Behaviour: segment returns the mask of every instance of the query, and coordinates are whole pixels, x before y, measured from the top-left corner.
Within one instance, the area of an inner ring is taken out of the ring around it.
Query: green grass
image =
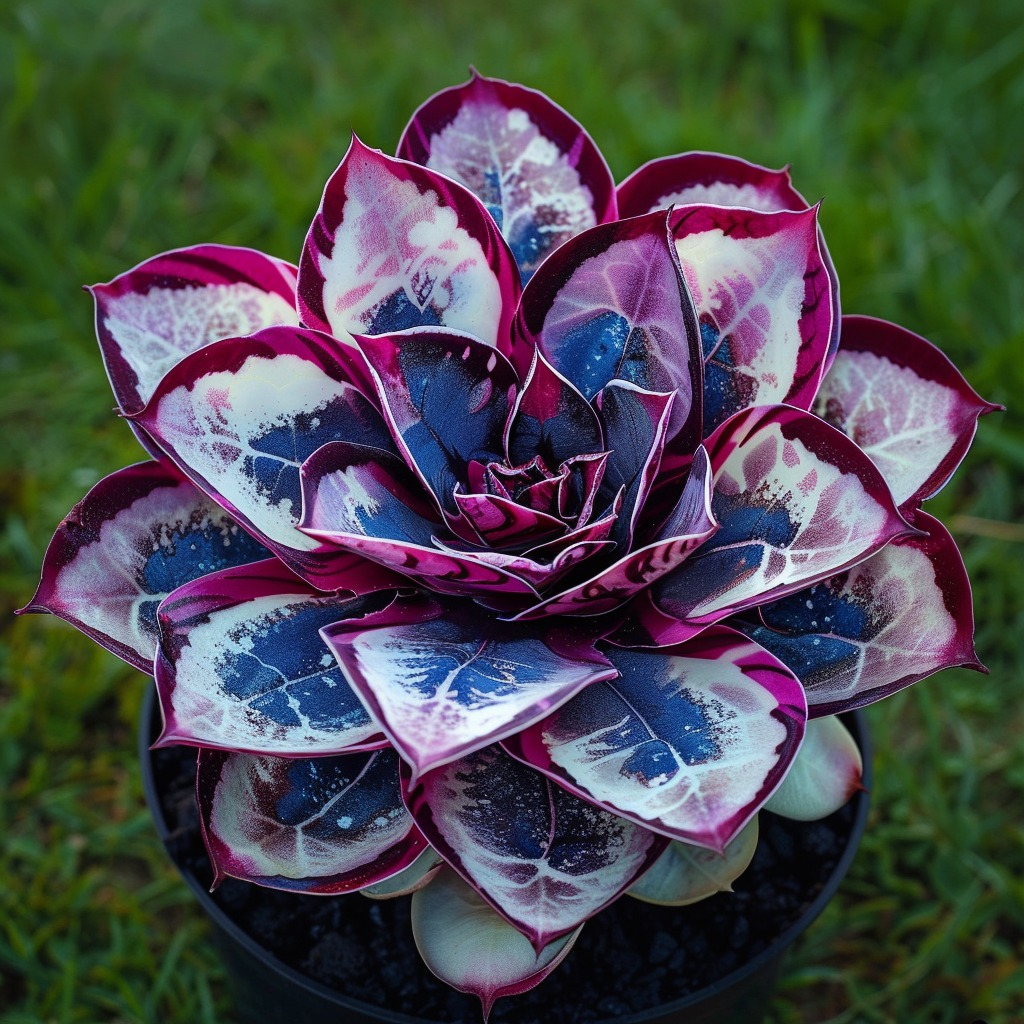
[[[392,150],[408,115],[432,91],[464,79],[468,65],[543,89],[588,126],[619,178],[650,157],[693,148],[719,149],[775,166],[791,163],[798,188],[824,200],[822,223],[843,283],[843,308],[896,320],[940,344],[983,395],[1010,408],[984,421],[967,464],[928,509],[952,526],[975,584],[979,652],[991,675],[949,672],[880,704],[870,712],[878,756],[871,828],[842,893],[796,951],[772,1009],[774,1024],[833,1021],[908,1024],[1024,1021],[1024,712],[1022,708],[1024,437],[1024,200],[1024,26],[1015,0],[962,4],[857,0],[728,3],[637,0],[628,19],[622,3],[526,0],[500,18],[494,4],[391,1],[377,7],[315,0],[290,7],[267,0],[175,4],[11,0],[0,14],[0,378],[3,382],[0,491],[0,1022],[227,1021],[220,973],[191,899],[166,862],[142,806],[134,748],[135,718],[146,681],[55,619],[10,617],[31,595],[46,542],[63,513],[100,477],[140,456],[130,433],[116,417],[92,332],[91,305],[79,285],[107,279],[157,251],[204,240],[252,245],[295,261],[325,180],[355,131],[371,145]]]

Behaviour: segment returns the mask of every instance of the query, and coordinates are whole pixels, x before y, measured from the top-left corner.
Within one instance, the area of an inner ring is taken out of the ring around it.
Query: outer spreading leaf
[[[817,210],[766,213],[729,207],[690,206],[674,209],[669,219],[684,277],[697,312],[703,356],[704,437],[733,414],[746,408],[780,402],[809,409],[822,376],[838,312],[818,237]]]
[[[543,94],[520,86],[474,74],[468,83],[437,93],[415,112],[399,143],[398,155],[456,179],[476,193],[498,225],[516,257],[524,282],[529,278],[548,253],[582,230],[616,218],[615,194],[612,176],[601,154],[583,127]]]
[[[504,622],[474,606],[422,599],[398,600],[387,609],[360,622],[342,623],[324,630],[324,636],[356,691],[417,775],[466,755],[536,721],[590,683],[614,676],[615,668],[593,647],[593,636],[564,626],[554,629]]]
[[[452,870],[446,868],[428,887],[417,892],[412,900],[411,918],[414,937],[420,954],[430,970],[446,984],[480,998],[485,1022],[497,998],[520,994],[534,988],[557,967],[572,948],[581,928],[548,944],[538,952],[522,934],[502,917]]]
[[[501,748],[493,745],[428,773],[406,792],[407,805],[430,844],[507,920],[525,935],[538,952],[613,901],[664,850],[666,839],[583,801],[550,782],[540,773],[508,756]]]
[[[384,742],[376,725],[346,681],[317,631],[326,625],[376,609],[391,596],[386,589],[401,581],[373,564],[353,559],[349,593],[326,595],[315,592],[274,560],[212,574],[176,590],[160,607],[161,644],[156,669],[158,691],[165,725],[158,745],[184,742],[203,746],[286,756],[322,755],[382,746]],[[385,590],[376,598],[367,596]]]
[[[295,303],[296,267],[251,249],[209,244],[170,251],[149,259],[106,284],[95,285],[90,289],[96,304],[96,330],[107,371],[120,408],[128,415],[139,412],[146,405],[162,375],[185,355],[221,338],[243,336],[273,325],[298,325]]]
[[[981,669],[973,645],[974,622],[968,578],[953,539],[937,520],[917,511],[913,522],[928,535],[898,538],[865,561],[840,574],[759,609],[760,621],[736,625],[795,671],[805,687],[811,716],[832,715],[869,704],[948,666]]]
[[[665,214],[660,213],[595,227],[564,244],[547,260],[524,293],[516,321],[516,343],[512,361],[524,373],[536,344],[555,368],[591,400],[613,379],[625,380],[649,392],[676,393],[670,429],[672,435],[682,434],[696,444],[700,421],[701,391],[699,334],[692,303],[682,278],[677,257],[668,237]]]
[[[854,439],[879,467],[899,505],[913,506],[936,493],[946,483],[969,449],[979,416],[1001,408],[980,398],[944,354],[924,339],[894,324],[864,316],[843,316],[841,350],[820,389],[813,408],[816,413]]]
[[[460,184],[421,166],[385,156],[353,139],[350,149],[326,185],[321,205],[306,240],[299,268],[298,305],[304,324],[340,336],[390,333],[418,326],[443,326],[469,332],[492,346],[506,339],[520,288],[515,261],[494,222],[478,199]]]
[[[732,892],[731,885],[748,867],[755,853],[758,839],[758,818],[754,817],[726,847],[722,854],[695,845],[673,841],[648,871],[627,890],[628,895],[645,902],[666,906],[683,906],[698,902],[719,892]]]
[[[25,612],[50,612],[72,623],[101,645],[143,672],[152,673],[157,641],[156,609],[161,600],[178,586],[220,569],[268,558],[269,552],[237,525],[235,521],[184,478],[160,464],[148,462],[121,469],[100,481],[71,511],[58,528],[44,558],[40,586]]]
[[[203,750],[198,761],[197,795],[204,838],[215,872],[215,886],[227,875],[270,887],[305,893],[330,894],[350,892],[389,877],[411,864],[427,846],[402,803],[398,777],[398,758],[392,749],[316,759],[292,759]]]
[[[806,714],[806,702],[798,680],[771,655],[731,630],[716,627],[676,649],[653,652],[610,649],[608,654],[620,677],[590,686],[548,717],[505,741],[504,747],[582,797],[660,833],[721,852],[750,819],[781,780],[801,741]]]
[[[765,809],[792,819],[806,821],[824,818],[840,808],[861,788],[862,758],[856,742],[841,721],[834,717],[823,717],[809,722],[804,741],[788,775],[766,804]]]

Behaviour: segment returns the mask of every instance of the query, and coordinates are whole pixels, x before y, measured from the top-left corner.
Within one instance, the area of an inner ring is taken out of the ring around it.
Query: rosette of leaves
[[[621,895],[687,904],[728,886],[752,856],[759,808],[808,819],[832,812],[860,785],[860,754],[835,714],[870,703],[949,665],[976,667],[970,588],[953,540],[920,506],[945,483],[968,449],[979,415],[992,410],[931,343],[891,323],[840,315],[838,282],[817,218],[787,175],[728,156],[696,152],[649,162],[616,187],[596,144],[568,114],[535,90],[476,76],[431,98],[413,115],[393,159],[354,140],[325,189],[297,266],[252,250],[207,244],[162,254],[94,289],[98,340],[118,405],[150,458],[101,480],[57,529],[29,610],[56,613],[156,681],[164,724],[159,743],[198,747],[198,798],[204,837],[217,874],[304,893],[364,892],[377,898],[413,891],[412,927],[429,968],[485,1004],[536,985],[568,952],[583,923]]]

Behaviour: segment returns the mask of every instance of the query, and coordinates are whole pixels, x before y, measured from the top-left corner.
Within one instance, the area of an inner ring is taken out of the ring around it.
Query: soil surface
[[[564,962],[538,987],[520,996],[498,1000],[490,1016],[491,1024],[590,1024],[678,999],[714,982],[761,951],[800,916],[821,890],[840,857],[854,820],[854,800],[828,819],[810,823],[793,822],[767,812],[760,814],[760,838],[754,860],[729,893],[722,893],[686,908],[660,908],[624,896],[589,922]],[[436,1021],[480,1021],[478,1000],[451,990],[427,971],[416,950],[409,921],[409,896],[379,902],[354,894],[334,897],[288,894],[229,879],[218,888],[213,898],[231,918],[282,961],[330,988],[371,1004]],[[173,859],[208,888],[212,873],[201,838],[194,798],[195,750],[182,747],[152,751],[153,767],[170,835],[167,845]]]

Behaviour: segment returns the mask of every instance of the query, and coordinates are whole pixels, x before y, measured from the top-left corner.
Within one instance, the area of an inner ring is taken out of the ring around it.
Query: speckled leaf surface
[[[39,588],[24,612],[51,612],[70,622],[97,642],[141,671],[152,674],[157,642],[157,605],[176,588],[210,572],[267,558],[271,554],[220,508],[182,476],[160,464],[149,462],[123,468],[100,481],[70,512],[58,528],[45,554]]]
[[[398,757],[391,749],[331,757],[289,759],[203,749],[198,760],[197,792],[203,835],[216,874],[215,885],[227,875],[277,889],[328,895],[354,891],[395,874],[412,863],[427,846],[402,802],[398,774]]]

